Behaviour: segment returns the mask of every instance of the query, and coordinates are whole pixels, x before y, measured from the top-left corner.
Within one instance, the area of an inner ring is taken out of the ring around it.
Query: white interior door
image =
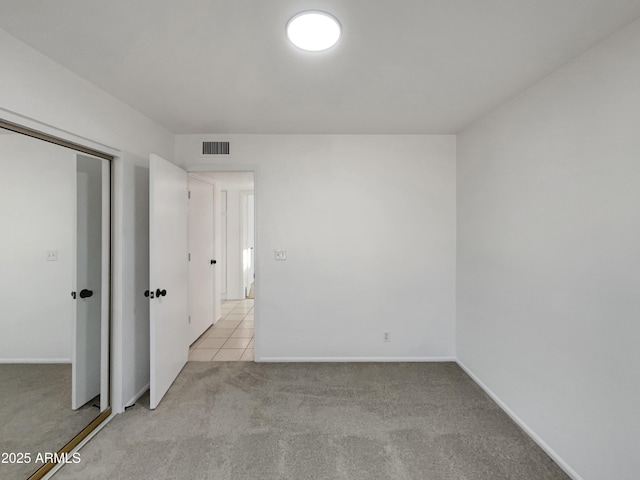
[[[188,256],[188,193],[186,172],[173,164],[155,155],[150,155],[150,365],[150,408],[155,409],[187,361],[188,357],[189,333],[188,283],[189,279]]]
[[[108,359],[109,291],[109,169],[108,161],[82,155],[76,155],[76,208],[75,263],[76,277],[74,289],[75,309],[75,316],[73,324],[72,373],[72,409],[78,409],[99,395],[102,397],[99,402],[102,410],[108,407]]]
[[[218,206],[219,217],[219,242],[215,243],[219,246],[219,268],[218,272],[219,286],[218,290],[220,293],[220,300],[228,298],[228,258],[227,248],[228,234],[227,232],[228,216],[227,206],[228,194],[227,190],[220,190]],[[218,239],[218,235],[216,235],[216,240]]]
[[[214,323],[214,303],[215,281],[214,274],[217,267],[217,261],[214,255],[214,188],[212,184],[190,177],[188,181],[189,189],[189,272],[190,335],[189,344],[193,343],[202,333]]]
[[[214,270],[214,324],[221,318],[221,290],[222,280],[224,271],[224,259],[221,253],[221,237],[222,233],[221,202],[222,197],[218,182],[214,186],[214,256],[213,258],[217,260]]]

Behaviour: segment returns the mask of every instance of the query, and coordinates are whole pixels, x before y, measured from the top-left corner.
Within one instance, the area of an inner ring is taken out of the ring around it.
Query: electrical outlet
[[[56,250],[49,250],[47,251],[46,260],[49,261],[57,261],[58,259],[58,251]]]
[[[287,259],[286,254],[286,250],[275,250],[274,253],[275,260],[282,261],[286,260]]]
[[[384,342],[390,342],[390,331],[385,331],[384,330],[383,335]]]

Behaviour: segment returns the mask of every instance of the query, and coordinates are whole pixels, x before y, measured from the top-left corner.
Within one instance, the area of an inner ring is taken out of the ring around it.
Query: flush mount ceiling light
[[[288,23],[286,29],[287,36],[292,43],[303,50],[315,52],[325,50],[336,44],[340,37],[341,33],[341,26],[337,19],[331,15],[327,13],[319,11],[306,11],[298,14],[291,18]]]

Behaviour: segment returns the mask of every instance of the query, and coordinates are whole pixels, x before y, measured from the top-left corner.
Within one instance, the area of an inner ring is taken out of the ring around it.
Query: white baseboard
[[[150,383],[148,383],[140,390],[128,401],[124,404],[124,408],[126,408],[136,403],[142,395],[143,395],[148,391],[150,387]]]
[[[310,362],[325,362],[329,363],[338,362],[454,362],[456,361],[455,357],[256,357],[255,362],[295,362],[299,363]]]
[[[573,480],[583,480],[581,476],[566,463],[558,453],[554,450],[534,431],[521,419],[485,384],[461,361],[457,360],[458,365],[471,377],[471,379],[483,389],[487,395],[491,397],[498,405],[519,427],[523,429],[532,440],[545,451],[564,472]]]
[[[0,364],[71,364],[72,360],[69,358],[0,358]]]

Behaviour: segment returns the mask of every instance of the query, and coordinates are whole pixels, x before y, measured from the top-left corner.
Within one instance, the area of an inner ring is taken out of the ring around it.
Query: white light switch
[[[46,260],[49,261],[57,261],[58,259],[58,251],[56,250],[48,250],[47,253]]]
[[[281,261],[286,260],[286,250],[275,250],[275,260],[277,260]]]

